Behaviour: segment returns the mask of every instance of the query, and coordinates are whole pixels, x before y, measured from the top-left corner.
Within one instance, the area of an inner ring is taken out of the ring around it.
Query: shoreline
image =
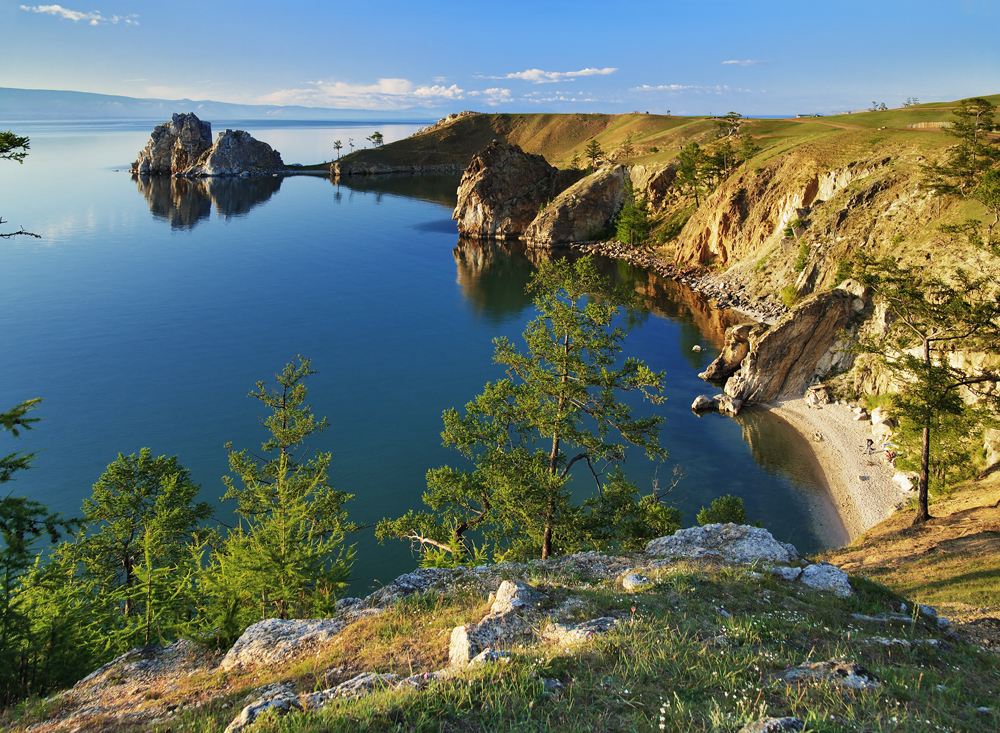
[[[896,470],[886,462],[881,451],[868,458],[864,453],[865,438],[871,437],[869,421],[854,421],[854,414],[849,407],[832,403],[817,407],[808,406],[804,397],[786,397],[760,406],[786,421],[805,439],[821,468],[825,485],[852,542],[869,529],[890,516],[907,497],[893,480]]]

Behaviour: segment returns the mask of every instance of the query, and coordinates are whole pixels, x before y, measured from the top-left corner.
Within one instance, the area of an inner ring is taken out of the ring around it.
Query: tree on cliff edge
[[[995,370],[977,369],[969,372],[955,365],[950,357],[956,352],[992,351],[1000,338],[1000,303],[987,291],[987,280],[974,278],[961,271],[954,272],[953,285],[924,270],[901,265],[891,258],[875,259],[862,254],[859,258],[858,278],[886,308],[886,333],[862,339],[857,346],[859,352],[872,354],[889,373],[900,391],[893,401],[895,413],[921,433],[917,515],[913,524],[919,524],[929,520],[928,490],[933,430],[941,429],[947,416],[970,416],[962,390],[969,390],[972,397],[995,409],[1000,406],[1000,398],[993,393],[1000,376]]]

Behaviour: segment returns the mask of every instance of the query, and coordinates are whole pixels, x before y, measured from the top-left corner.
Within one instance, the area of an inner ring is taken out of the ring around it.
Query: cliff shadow
[[[142,176],[132,175],[138,189],[148,203],[150,211],[155,218],[168,222],[172,228],[190,229],[211,215],[213,206],[218,215],[224,218],[245,216],[255,207],[267,201],[279,190],[282,181],[281,177],[187,179],[168,176]]]

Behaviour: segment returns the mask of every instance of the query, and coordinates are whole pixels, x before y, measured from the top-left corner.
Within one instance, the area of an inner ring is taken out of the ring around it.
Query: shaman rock
[[[211,122],[202,121],[192,113],[188,114],[173,114],[170,122],[159,125],[155,127],[147,144],[138,154],[137,159],[133,164],[132,171],[141,175],[167,175],[182,172],[197,161],[212,145]]]
[[[458,201],[452,217],[457,222],[460,235],[480,239],[517,239],[537,215],[541,207],[552,200],[581,175],[578,171],[560,171],[547,163],[543,156],[526,153],[516,145],[495,141],[473,158],[463,176],[458,191]]]
[[[624,193],[625,169],[619,165],[602,168],[572,185],[544,207],[525,229],[523,238],[529,245],[541,247],[593,240],[598,238],[621,207]]]
[[[284,165],[279,153],[266,143],[257,140],[244,130],[227,130],[219,134],[214,144],[197,160],[196,164],[184,171],[184,176],[192,177],[235,176],[245,173],[252,174],[270,173],[283,169]]]

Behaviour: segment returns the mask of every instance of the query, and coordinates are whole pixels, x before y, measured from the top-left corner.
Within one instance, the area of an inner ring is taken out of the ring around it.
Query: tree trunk
[[[918,488],[918,510],[913,522],[914,525],[922,524],[931,518],[928,507],[929,460],[930,446],[930,431],[931,415],[929,411],[925,413],[922,435],[921,456],[921,464]],[[923,356],[925,364],[929,371],[931,363],[929,341],[925,339],[923,345]]]

